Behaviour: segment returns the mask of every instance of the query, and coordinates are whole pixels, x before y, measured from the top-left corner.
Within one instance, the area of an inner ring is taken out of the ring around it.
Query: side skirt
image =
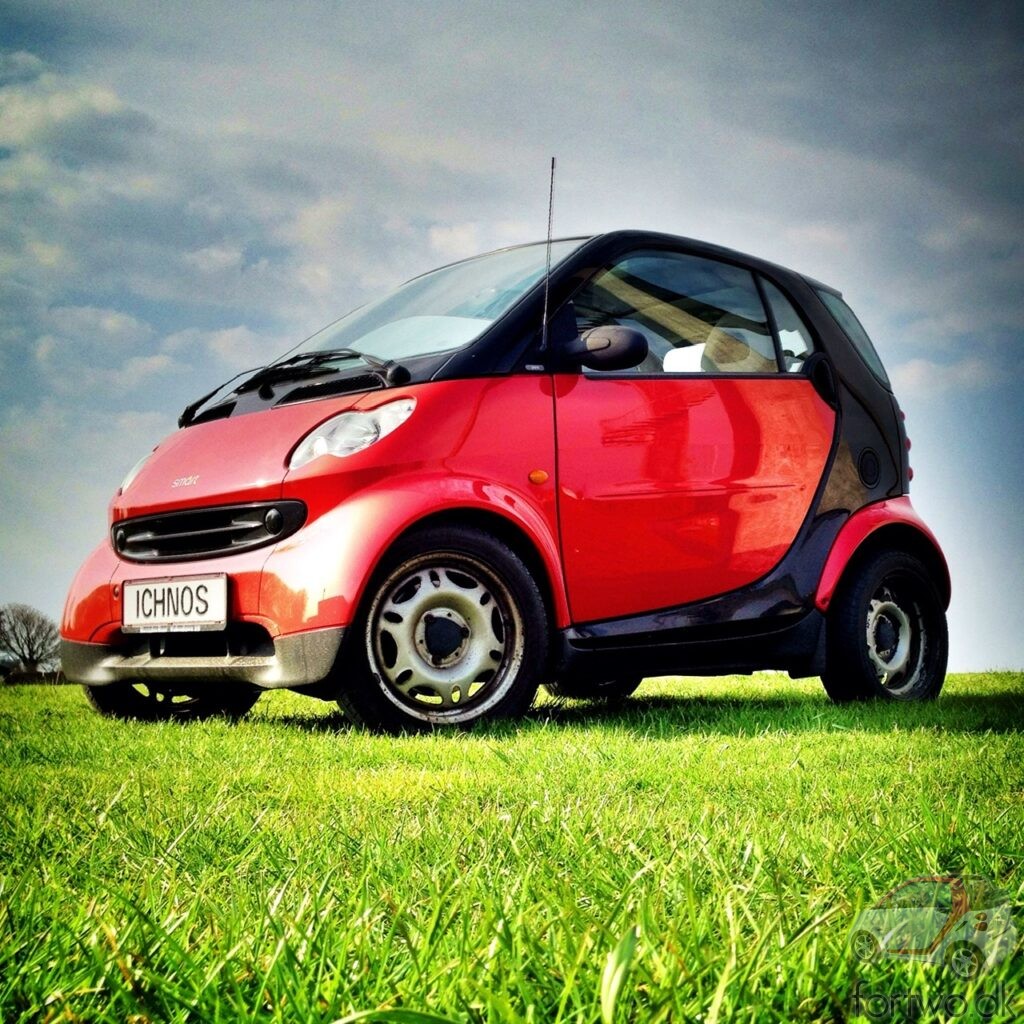
[[[713,627],[699,626],[673,631],[671,641],[653,631],[598,638],[572,627],[561,631],[561,648],[556,671],[560,679],[604,680],[642,676],[674,674],[696,675],[745,674],[767,669],[785,670],[794,678],[818,675],[824,670],[825,650],[825,617],[815,609],[804,612]]]

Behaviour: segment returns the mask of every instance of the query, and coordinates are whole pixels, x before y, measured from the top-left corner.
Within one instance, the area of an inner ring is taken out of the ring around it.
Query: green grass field
[[[380,1021],[832,1021],[906,1018],[904,997],[919,1000],[920,1020],[965,1019],[982,1007],[994,1021],[1024,1019],[1024,953],[1019,952],[966,987],[935,966],[892,961],[855,966],[846,948],[856,910],[910,876],[953,871],[988,875],[1010,891],[1024,929],[1024,674],[953,675],[937,705],[832,707],[815,680],[796,682],[771,674],[745,679],[649,681],[622,710],[541,701],[527,721],[460,734],[392,739],[352,732],[332,706],[289,694],[268,694],[242,724],[127,725],[95,716],[78,688],[12,687],[0,690],[2,818],[0,860],[0,1021],[331,1021],[364,1011]],[[896,1016],[855,1015],[886,1004]]]

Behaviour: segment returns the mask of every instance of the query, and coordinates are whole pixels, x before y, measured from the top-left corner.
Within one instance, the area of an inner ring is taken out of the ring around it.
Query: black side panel
[[[901,460],[899,448],[899,435],[894,422],[880,424],[870,410],[842,383],[839,390],[842,419],[838,446],[825,490],[817,507],[818,514],[840,511],[852,513],[868,504],[901,494]],[[887,394],[885,404],[891,420],[895,420],[892,410],[892,398]]]
[[[730,636],[695,633],[684,641],[663,644],[658,634],[637,638],[637,644],[581,649],[571,629],[563,632],[560,664],[555,671],[561,679],[600,681],[666,674],[706,675],[749,672],[765,669],[787,670],[793,677],[820,675],[824,667],[825,639],[824,616],[815,609],[802,614],[779,618],[746,621],[735,625],[743,628]]]
[[[899,434],[901,473],[901,494],[908,494],[910,486],[910,467],[908,441],[904,416],[894,395],[892,401],[894,414]]]
[[[768,631],[800,617],[809,610],[828,552],[847,517],[839,512],[814,519],[777,567],[770,574],[746,588],[671,609],[665,609],[638,616],[577,625],[566,631],[573,648],[581,650],[652,643],[684,643],[690,640],[741,636],[750,632]]]

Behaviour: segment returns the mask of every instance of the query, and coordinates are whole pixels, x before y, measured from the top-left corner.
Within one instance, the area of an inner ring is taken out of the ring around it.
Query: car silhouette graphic
[[[875,904],[858,915],[850,935],[850,949],[859,960],[870,961],[885,957],[919,960],[945,965],[958,976],[967,980],[1006,958],[1016,946],[1018,937],[1007,895],[982,876],[950,876],[914,877],[889,892]]]
[[[108,533],[72,582],[61,625],[63,669],[104,715],[157,719],[244,715],[264,689],[285,688],[339,703],[350,720],[390,732],[456,726],[523,713],[542,684],[555,695],[596,700],[624,699],[648,676],[785,670],[795,677],[819,675],[833,701],[933,699],[945,680],[950,577],[939,544],[911,505],[909,447],[903,416],[873,344],[837,290],[781,266],[707,243],[648,232],[623,231],[504,249],[433,270],[346,315],[270,365],[243,374],[186,407],[174,432],[134,466],[111,501]]]

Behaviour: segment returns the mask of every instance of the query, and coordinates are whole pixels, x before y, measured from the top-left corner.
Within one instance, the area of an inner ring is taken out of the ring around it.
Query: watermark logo
[[[871,991],[863,983],[857,982],[852,992],[851,1014],[865,1016],[872,1021],[914,1021],[922,1019],[948,1021],[961,1020],[984,1023],[995,1019],[1004,1020],[1008,1004],[1004,986],[1000,984],[990,991],[967,993],[954,992],[925,994],[920,992]]]
[[[1013,920],[1008,895],[982,876],[943,875],[912,878],[893,889],[876,903],[859,914],[850,933],[850,949],[857,960],[867,962],[878,961],[886,958],[921,961],[943,966],[959,979],[970,980],[1007,958],[1017,946],[1018,932]]]

